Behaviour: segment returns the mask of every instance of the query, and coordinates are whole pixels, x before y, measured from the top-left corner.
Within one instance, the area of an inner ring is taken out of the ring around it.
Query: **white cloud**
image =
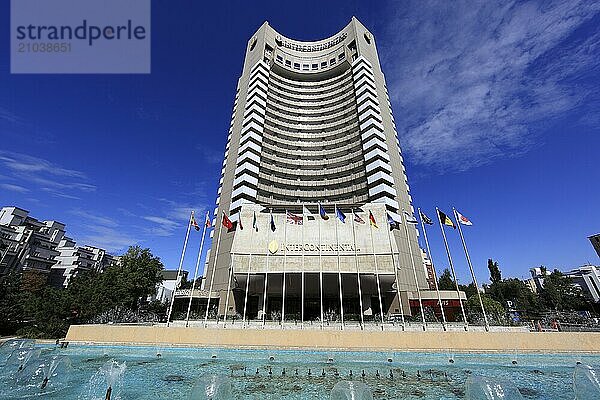
[[[10,152],[0,150],[0,167],[2,167],[8,172],[7,176],[0,176],[0,179],[5,179],[15,181],[22,181],[32,183],[37,186],[42,190],[59,197],[75,199],[80,199],[71,192],[92,192],[96,190],[96,186],[90,183],[87,177],[83,172],[71,169],[64,168],[56,164],[44,159],[20,153]]]
[[[0,184],[0,188],[7,190],[16,192],[21,193],[25,193],[29,192],[29,189],[26,188],[18,185],[8,184]]]
[[[91,226],[90,230],[92,233],[81,238],[78,242],[88,244],[102,248],[114,254],[118,254],[125,251],[130,246],[138,244],[139,241],[135,238],[126,233],[121,230],[110,227],[102,226],[96,225],[98,226]]]
[[[495,157],[520,154],[534,144],[535,126],[559,118],[565,113],[586,104],[598,89],[589,82],[574,82],[579,76],[600,66],[600,33],[597,28],[574,36],[575,31],[584,28],[600,11],[600,3],[585,1],[500,2],[463,0],[452,2],[426,1],[397,3],[380,43],[384,47],[380,52],[398,127],[402,147],[412,162],[437,169],[466,169],[489,161]]]
[[[118,223],[113,219],[109,217],[103,216],[80,209],[75,209],[70,211],[71,214],[76,216],[82,218],[81,222],[87,225],[90,224],[99,225],[109,227],[117,227]]]

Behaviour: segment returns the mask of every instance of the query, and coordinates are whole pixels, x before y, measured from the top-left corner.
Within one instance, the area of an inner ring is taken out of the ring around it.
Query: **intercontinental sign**
[[[326,243],[322,244],[316,243],[287,243],[282,246],[286,252],[320,252],[324,253],[339,252],[360,252],[360,249],[356,247],[353,243]],[[279,246],[273,243],[274,241],[269,244],[269,250],[273,253],[277,252]]]

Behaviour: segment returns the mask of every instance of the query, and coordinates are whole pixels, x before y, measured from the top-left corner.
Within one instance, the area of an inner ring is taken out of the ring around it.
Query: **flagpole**
[[[247,274],[246,289],[245,289],[244,310],[242,326],[245,327],[246,325],[247,302],[248,296],[250,273],[252,256],[252,252],[250,252],[249,259]]]
[[[267,253],[265,267],[264,293],[263,296],[263,309],[262,322],[263,328],[266,324],[266,311],[267,291],[268,279],[269,257],[270,251],[267,245]],[[274,222],[272,211],[272,208],[270,208],[270,224],[269,228],[273,233],[273,229],[272,229]],[[271,235],[272,234],[268,234],[267,241],[268,241]]]
[[[207,231],[207,225],[206,221],[205,221],[201,240],[194,274],[192,289],[190,293],[190,297],[188,307],[186,318],[186,327],[190,326],[189,325],[189,319],[191,310],[193,295],[195,289],[200,260],[202,252],[205,239],[206,229]],[[209,212],[207,212],[206,219],[208,220],[209,216]]]
[[[194,214],[194,212],[192,209],[190,216],[185,237],[184,244],[177,272],[177,278],[173,292],[171,297],[171,301],[168,313],[167,323],[167,327],[169,327],[174,304],[175,294],[177,287],[179,283],[179,279],[183,264],[184,257],[188,241],[191,226]]]
[[[323,218],[321,214],[321,206],[319,203],[319,221],[318,226],[319,248],[319,262],[320,270],[319,274],[320,286],[320,315],[321,329],[323,329],[324,325],[323,299],[323,281],[322,258],[322,251],[321,246],[322,248],[321,231],[321,221]]]
[[[373,222],[369,221],[370,229],[370,236],[372,248],[375,267],[375,274],[378,294],[378,298],[380,310],[381,326],[382,330],[384,330],[384,324],[383,311],[381,293],[379,276],[377,258],[375,251],[373,235],[372,228],[372,223]]]
[[[288,211],[286,208],[285,212],[284,229],[284,250],[283,248],[284,254],[283,272],[282,289],[282,306],[281,321],[281,325],[282,329],[284,328],[285,314],[285,305],[286,283],[286,268],[287,248],[286,250],[287,244],[287,230],[288,220],[287,222],[288,215]]]
[[[438,298],[438,301],[441,311],[443,323],[443,328],[445,332],[447,329],[447,323],[439,289],[435,267],[432,256],[427,236],[426,231],[425,225],[423,221],[423,218],[420,207],[418,211],[420,219],[427,251],[430,261],[432,265],[433,276],[436,290]]]
[[[304,274],[305,264],[304,254],[305,252],[304,243],[305,231],[305,225],[308,221],[305,214],[305,205],[302,206],[303,220],[302,218],[303,223],[301,235],[302,235],[301,243],[302,247],[302,251],[301,260],[302,263],[301,278],[301,328],[305,327],[304,326],[304,305],[305,297],[304,299],[305,293],[305,272]]]
[[[411,262],[413,270],[414,278],[417,291],[420,309],[423,325],[423,330],[426,331],[427,329],[427,325],[425,319],[423,306],[421,294],[418,282],[415,263],[409,236],[408,225],[406,217],[406,212],[403,208],[402,218],[403,218],[406,236],[409,252]]]
[[[216,249],[215,250],[213,267],[211,275],[211,280],[210,282],[205,317],[204,325],[207,326],[209,310],[210,308],[210,302],[212,294],[212,291],[214,280],[215,271],[217,262],[218,252],[220,246],[222,229],[223,229],[223,218],[221,218],[221,223],[219,226],[219,231]],[[224,216],[224,212],[222,212],[223,217]],[[214,222],[218,223],[217,221]],[[217,317],[218,319],[218,314]]]
[[[252,251],[251,249],[249,256],[249,260],[247,274],[246,288],[245,290],[244,307],[243,316],[242,327],[246,327],[246,321],[247,305],[249,286],[250,274],[252,255]],[[254,232],[256,228],[257,224],[256,217],[256,211],[253,211],[253,219],[252,232]],[[252,239],[251,241],[252,245],[254,242]],[[255,234],[253,233],[250,235],[252,236]]]
[[[486,312],[483,303],[481,294],[479,290],[478,284],[476,278],[469,254],[467,248],[463,233],[462,232],[461,224],[458,217],[456,209],[453,208],[453,212],[456,220],[463,247],[473,280],[477,293],[478,297],[482,310],[484,318],[486,332],[490,330]]]
[[[233,273],[233,260],[235,256],[235,255],[232,251],[231,255],[230,260],[228,280],[227,294],[225,307],[224,320],[224,327],[226,327],[226,323],[227,319],[228,311],[229,300],[230,296],[231,284]],[[238,220],[238,224],[239,226],[239,222]]]
[[[402,327],[403,331],[406,330],[406,327],[404,314],[402,301],[399,288],[400,284],[397,271],[398,271],[397,264],[394,258],[394,255],[392,243],[392,239],[393,237],[391,231],[388,226],[388,236],[390,244],[390,249],[392,260],[392,264],[394,269],[394,273],[396,281],[398,299],[401,315]],[[399,251],[398,253],[398,261],[399,259]]]
[[[338,232],[338,212],[337,205],[334,205],[335,215],[335,234],[336,240],[337,258],[338,272],[339,294],[340,306],[341,326],[341,330],[345,329],[344,328],[344,315],[343,302],[342,279],[340,261],[339,241]]]
[[[363,304],[362,299],[362,293],[360,277],[360,271],[357,253],[356,235],[355,228],[355,216],[354,209],[352,209],[352,229],[354,245],[354,254],[355,262],[357,273],[357,279],[359,299],[360,315],[360,327],[362,331],[364,328]]]
[[[460,296],[460,291],[454,267],[451,256],[444,229],[440,217],[439,210],[436,206],[436,211],[437,217],[443,238],[448,259],[449,263],[455,283],[458,299],[460,305],[464,323],[464,329],[468,331],[468,324],[462,300]]]

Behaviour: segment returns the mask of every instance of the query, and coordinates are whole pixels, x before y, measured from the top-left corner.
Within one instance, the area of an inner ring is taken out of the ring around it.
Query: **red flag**
[[[212,225],[211,221],[209,217],[209,212],[207,212],[206,215],[205,224],[206,228],[210,228]]]
[[[223,217],[222,222],[223,226],[227,228],[229,230],[233,228],[233,224],[230,219],[229,219],[225,213],[223,213]]]

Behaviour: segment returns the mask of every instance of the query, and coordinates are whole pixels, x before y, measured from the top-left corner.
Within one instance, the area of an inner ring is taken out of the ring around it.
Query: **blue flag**
[[[324,208],[319,203],[319,212],[322,219],[327,220],[329,219],[329,217],[326,212]]]
[[[274,232],[276,229],[276,228],[274,220],[272,213],[271,212],[271,217],[270,226],[272,231]]]
[[[337,218],[339,218],[342,223],[345,223],[346,216],[345,215],[341,210],[336,207],[336,214]]]
[[[390,227],[390,230],[399,229],[400,222],[397,221],[393,219],[390,215],[391,214],[387,214],[388,219],[388,223]]]

